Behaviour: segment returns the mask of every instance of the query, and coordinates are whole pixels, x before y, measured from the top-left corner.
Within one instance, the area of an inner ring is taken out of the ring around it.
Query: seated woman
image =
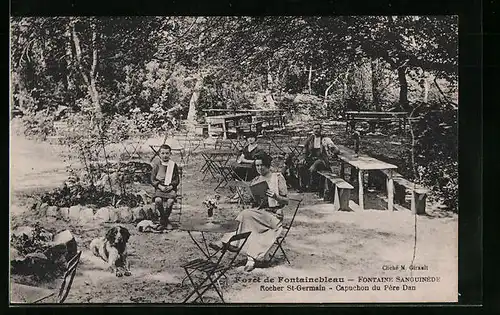
[[[256,260],[263,260],[265,256],[281,232],[283,216],[282,208],[288,204],[287,191],[287,185],[285,180],[281,173],[270,172],[271,157],[264,152],[262,152],[255,157],[255,163],[256,169],[259,174],[252,182],[266,181],[269,187],[266,193],[266,197],[258,207],[241,211],[235,219],[240,222],[237,232],[225,234],[219,242],[210,244],[211,248],[220,249],[233,235],[250,231],[251,233],[242,250],[247,256],[247,261],[244,270],[248,272],[254,269]]]
[[[237,164],[234,166],[234,170],[237,175],[242,179],[247,180],[245,181],[251,180],[258,175],[254,165],[255,160],[255,156],[263,150],[259,148],[257,141],[257,133],[252,131],[248,133],[246,137],[247,145],[242,149],[241,154],[237,160]],[[238,167],[241,165],[243,167]]]
[[[172,229],[172,226],[169,221],[169,217],[170,215],[177,196],[177,187],[180,181],[178,167],[176,163],[170,159],[171,153],[171,149],[169,145],[163,144],[159,150],[159,159],[155,159],[152,163],[151,182],[155,190],[153,197],[153,202],[154,200],[156,210],[160,213],[160,225],[166,229]],[[165,210],[163,205],[165,200]]]

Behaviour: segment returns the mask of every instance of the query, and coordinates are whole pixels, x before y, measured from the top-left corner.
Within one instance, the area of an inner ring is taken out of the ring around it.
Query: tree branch
[[[437,88],[440,93],[448,103],[449,104],[451,104],[454,108],[455,110],[458,105],[458,104],[450,100],[448,96],[446,96],[444,92],[442,90],[437,82],[437,78],[438,77],[434,76],[434,80],[433,81]]]
[[[96,42],[97,37],[96,26],[94,22],[91,22],[92,36],[92,47],[93,51],[92,60],[92,65],[90,75],[91,80],[95,80],[96,78],[96,73],[98,58],[98,51],[97,47]]]
[[[86,85],[90,87],[90,82],[83,68],[81,60],[81,50],[80,41],[75,28],[75,21],[71,21],[71,26],[73,41],[75,48],[76,57],[77,61],[78,67]]]

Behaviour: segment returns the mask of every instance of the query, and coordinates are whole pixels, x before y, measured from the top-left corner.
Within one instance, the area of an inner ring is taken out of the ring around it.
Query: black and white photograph
[[[458,302],[458,219],[459,215],[458,136],[459,81],[458,15],[350,15],[342,16],[10,16],[10,236],[9,304],[63,304],[399,303]]]

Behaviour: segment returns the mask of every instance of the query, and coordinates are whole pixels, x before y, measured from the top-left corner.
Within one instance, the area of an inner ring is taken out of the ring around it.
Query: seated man
[[[171,146],[164,144],[159,148],[159,159],[155,159],[152,163],[151,182],[155,190],[153,197],[153,202],[154,200],[156,210],[160,213],[160,225],[166,229],[173,229],[169,222],[169,218],[172,208],[177,196],[177,187],[180,181],[178,167],[176,163],[170,159],[171,153]],[[165,210],[163,205],[165,200]]]
[[[301,190],[303,191],[308,189],[311,191],[316,191],[319,187],[317,172],[323,170],[330,170],[330,165],[329,156],[331,153],[336,154],[340,153],[340,151],[330,138],[322,135],[322,130],[320,122],[313,125],[313,134],[305,142],[303,162],[301,160],[299,174],[301,178]]]

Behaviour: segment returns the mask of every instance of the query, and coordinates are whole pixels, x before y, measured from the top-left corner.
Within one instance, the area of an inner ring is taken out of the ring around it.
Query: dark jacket
[[[312,135],[307,138],[305,143],[304,146],[304,158],[307,164],[311,163],[318,159],[320,159],[324,161],[326,166],[328,166],[329,162],[329,156],[327,148],[322,143],[324,136],[321,136],[320,147],[318,154],[319,155],[314,155],[316,149],[314,149],[314,139],[315,137],[316,136]],[[334,153],[338,155],[338,148],[334,147],[336,148]]]
[[[152,165],[151,178],[151,183],[157,190],[159,184],[163,184],[165,180],[166,171],[167,167],[162,165],[160,159],[156,158],[151,164]],[[179,174],[179,170],[177,165],[176,162],[174,165],[174,169],[172,175],[172,180],[170,185],[173,187],[173,190],[177,190],[177,186],[178,186],[180,181]]]

